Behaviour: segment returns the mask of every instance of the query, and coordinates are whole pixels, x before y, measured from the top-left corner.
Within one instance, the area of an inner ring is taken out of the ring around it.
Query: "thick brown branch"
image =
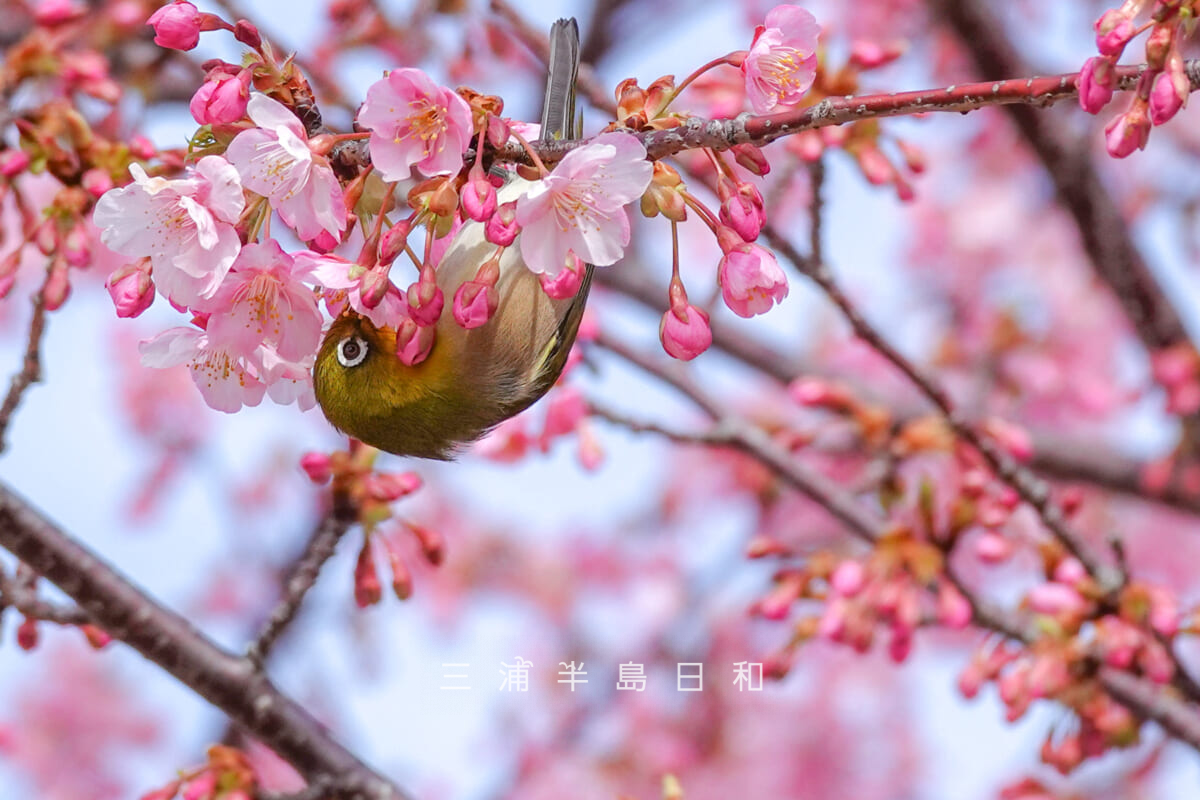
[[[230,716],[236,723],[288,761],[310,782],[329,781],[330,795],[349,800],[406,800],[410,795],[373,771],[333,739],[325,728],[253,667],[249,660],[235,657],[216,646],[185,619],[155,602],[93,553],[67,535],[7,487],[0,484],[0,544],[71,597],[106,633],[130,646]]]

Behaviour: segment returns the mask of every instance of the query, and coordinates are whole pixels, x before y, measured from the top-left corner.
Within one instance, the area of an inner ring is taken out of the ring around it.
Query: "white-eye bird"
[[[521,258],[517,241],[501,255],[497,310],[483,326],[468,330],[460,326],[446,308],[436,325],[436,338],[427,359],[409,367],[396,356],[396,330],[377,326],[352,312],[334,320],[320,347],[313,374],[316,398],[328,420],[338,429],[370,445],[395,454],[445,460],[501,422],[522,411],[544,395],[560,376],[577,333],[591,283],[593,266],[588,265],[576,296],[559,300],[549,298]],[[557,21],[551,30],[549,70],[541,120],[541,140],[577,138],[580,132],[575,110],[575,85],[579,62],[579,36],[575,19]],[[462,225],[437,268],[437,284],[449,299],[462,283],[472,279],[481,265],[494,255],[496,246],[485,240],[483,223],[468,220]],[[514,200],[532,185],[510,171],[497,195],[499,203]]]

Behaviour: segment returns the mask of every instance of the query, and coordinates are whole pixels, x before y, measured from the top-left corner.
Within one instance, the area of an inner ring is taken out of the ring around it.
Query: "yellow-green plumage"
[[[340,430],[371,445],[396,454],[439,459],[451,458],[458,448],[479,438],[494,426],[531,405],[551,387],[561,373],[579,326],[591,281],[590,264],[577,296],[563,300],[550,299],[519,257],[519,240],[501,256],[497,311],[487,323],[470,331],[459,327],[447,307],[436,326],[436,341],[426,361],[408,367],[395,354],[395,330],[377,327],[352,312],[334,321],[323,342],[314,367],[315,394],[328,420]],[[579,132],[574,107],[574,88],[579,49],[575,20],[559,20],[551,30],[551,61],[542,121],[542,139],[575,138]],[[496,248],[483,238],[483,224],[469,221],[462,227],[437,268],[438,283],[449,304],[461,282],[472,279],[480,265],[494,254]],[[349,337],[357,336],[368,344],[367,356],[355,366],[343,366],[337,348]],[[529,184],[513,174],[499,193],[500,203],[516,198]]]

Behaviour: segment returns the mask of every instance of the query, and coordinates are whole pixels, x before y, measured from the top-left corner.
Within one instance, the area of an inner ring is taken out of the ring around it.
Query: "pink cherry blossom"
[[[664,313],[660,325],[660,337],[664,350],[674,358],[687,361],[693,359],[708,349],[712,342],[712,334],[708,319],[708,314],[701,309],[688,303],[678,312],[670,308]]]
[[[105,193],[97,202],[92,221],[102,229],[101,241],[111,249],[134,258],[150,257],[153,268],[154,279],[160,291],[174,303],[186,306],[213,295],[241,249],[241,243],[234,226],[244,207],[244,197],[237,170],[220,156],[206,156],[199,161],[188,177],[174,180],[148,176],[137,162],[129,167],[135,183]]]
[[[522,257],[533,272],[557,275],[566,265],[569,252],[596,266],[611,265],[621,258],[630,238],[630,224],[624,206],[640,197],[649,185],[653,169],[646,159],[645,147],[636,137],[625,133],[609,133],[597,137],[589,144],[568,153],[549,175],[536,183],[517,201],[516,221],[522,230],[519,245]]]
[[[260,363],[262,377],[266,384],[267,393],[273,402],[282,405],[296,404],[302,412],[315,407],[316,401],[311,372],[312,366],[315,361],[315,348],[302,359],[292,361],[281,358],[275,348],[269,345],[262,345],[257,354],[257,359]]]
[[[203,84],[193,97],[189,104],[189,109],[194,119],[200,124],[226,124],[239,121],[245,116],[249,99],[250,70],[242,70],[238,75],[226,74],[212,77]]]
[[[741,66],[746,80],[747,94],[755,113],[769,113],[781,106],[792,107],[799,103],[814,81],[817,67],[816,50],[820,27],[811,13],[796,6],[781,4],[767,13],[764,25],[757,28],[752,45]]]
[[[462,168],[462,155],[466,150],[473,131],[470,106],[452,90],[436,85],[423,70],[402,67],[369,87],[358,117],[359,124],[372,131],[369,146],[373,164],[385,181],[407,180],[412,166],[426,176],[457,173]]]
[[[245,358],[251,358],[262,344],[272,345],[281,360],[296,361],[311,356],[319,344],[322,326],[322,319],[311,289],[303,281],[311,277],[306,271],[297,268],[293,257],[285,253],[273,239],[266,242],[246,245],[213,298],[201,304],[200,310],[212,312],[206,328],[211,342]]]
[[[788,295],[788,285],[786,277],[773,255],[762,247],[752,244],[744,244],[731,249],[721,260],[718,278],[726,305],[738,315],[746,318],[764,313]]]
[[[146,22],[155,29],[155,43],[162,47],[186,51],[194,48],[198,43],[203,21],[203,17],[192,3],[184,1],[165,5],[153,13]]]
[[[214,409],[228,413],[235,413],[244,406],[257,406],[267,390],[265,385],[246,361],[226,349],[213,345],[206,333],[195,328],[177,327],[163,332],[152,339],[141,343],[139,347],[144,367],[166,368],[186,364],[206,403]]]
[[[286,106],[262,94],[255,94],[247,103],[247,112],[257,127],[239,133],[227,149],[226,156],[237,169],[246,187],[268,198],[283,220],[304,240],[314,239],[323,231],[338,239],[346,223],[346,208],[340,185],[327,159],[314,153],[310,146],[302,123]]]

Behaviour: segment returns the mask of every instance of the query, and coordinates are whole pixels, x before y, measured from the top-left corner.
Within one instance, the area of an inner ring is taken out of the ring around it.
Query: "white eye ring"
[[[336,350],[337,359],[342,366],[349,368],[356,367],[364,361],[369,351],[369,344],[361,336],[350,336],[341,340],[338,344]]]

